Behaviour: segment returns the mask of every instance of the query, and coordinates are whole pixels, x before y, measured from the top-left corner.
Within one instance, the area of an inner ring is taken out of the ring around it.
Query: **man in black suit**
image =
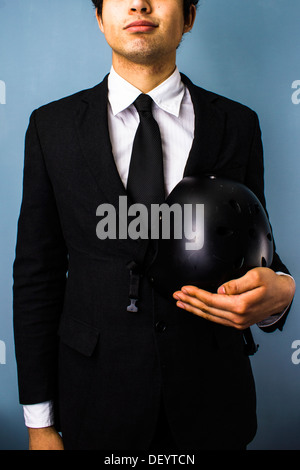
[[[149,94],[153,100],[153,114],[160,127],[163,151],[166,193],[170,191],[183,176],[212,172],[244,183],[258,196],[264,206],[263,165],[259,125],[256,114],[244,106],[197,87],[176,69],[176,50],[183,34],[191,30],[195,19],[197,0],[105,0],[94,1],[100,28],[112,49],[112,70],[100,85],[40,108],[32,113],[26,137],[23,199],[19,221],[14,276],[14,327],[20,397],[29,429],[31,449],[110,449],[114,450],[221,449],[243,449],[254,437],[256,430],[255,390],[249,359],[245,352],[243,330],[256,323],[267,331],[282,329],[295,289],[294,282],[275,251],[272,268],[255,268],[239,279],[227,282],[214,294],[187,285],[172,298],[166,299],[156,292],[145,273],[148,261],[148,241],[129,239],[99,239],[96,234],[97,206],[108,203],[117,208],[120,196],[125,196],[132,144],[139,120],[133,103],[140,93]],[[138,278],[138,312],[128,311],[130,288]]]

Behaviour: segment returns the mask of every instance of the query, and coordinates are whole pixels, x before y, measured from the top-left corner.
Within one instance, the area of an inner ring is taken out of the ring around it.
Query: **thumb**
[[[236,295],[241,294],[250,290],[254,288],[253,281],[252,277],[248,275],[248,273],[245,274],[245,275],[239,278],[231,280],[221,285],[217,290],[218,294]]]

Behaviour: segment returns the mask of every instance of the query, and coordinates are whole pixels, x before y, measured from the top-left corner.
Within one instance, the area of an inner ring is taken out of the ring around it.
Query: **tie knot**
[[[152,99],[149,95],[145,94],[140,94],[136,100],[135,100],[134,104],[139,114],[145,112],[153,113],[152,112]]]

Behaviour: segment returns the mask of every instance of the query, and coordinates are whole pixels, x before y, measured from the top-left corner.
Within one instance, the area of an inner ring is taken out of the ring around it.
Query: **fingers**
[[[210,321],[227,326],[236,327],[236,323],[233,321],[229,320],[229,318],[225,316],[223,317],[218,315],[214,315],[212,312],[205,309],[199,309],[199,307],[192,306],[190,303],[186,303],[179,301],[178,300],[177,305],[177,306],[183,309],[188,311],[193,314],[198,316],[206,320]]]
[[[175,292],[173,296],[177,301],[177,306],[203,318],[218,323],[240,329],[246,328],[250,326],[249,321],[248,311],[247,302],[240,296],[231,297],[226,295],[214,294],[198,289],[192,286],[187,286],[182,289],[182,291]],[[249,303],[254,302],[251,299]]]
[[[243,314],[248,310],[250,305],[253,304],[258,298],[258,302],[263,292],[263,288],[258,287],[242,295],[214,294],[197,288],[193,286],[184,286],[181,291],[176,292],[174,298],[190,304],[193,306],[197,306],[200,308],[205,308],[215,314],[217,311],[224,312],[220,315],[224,315],[232,312],[236,314]]]
[[[222,310],[206,303],[201,300],[198,296],[188,295],[181,291],[174,293],[174,298],[178,300],[177,302],[177,306],[192,313],[205,319],[211,321],[229,326],[234,326],[237,320],[237,315],[231,312]]]

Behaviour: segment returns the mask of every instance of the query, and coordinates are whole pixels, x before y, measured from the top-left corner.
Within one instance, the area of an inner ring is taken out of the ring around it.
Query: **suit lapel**
[[[207,92],[193,84],[185,75],[181,74],[183,81],[189,90],[194,107],[195,117],[195,128],[194,139],[184,172],[184,176],[189,176],[201,173],[212,172],[217,165],[220,155],[225,127],[225,116],[223,112],[213,104],[213,100],[217,99],[217,95]]]
[[[108,200],[117,208],[120,196],[127,194],[120,177],[113,157],[109,134],[107,114],[107,75],[102,83],[84,93],[80,104],[77,122],[79,137],[83,154],[88,165],[98,185]],[[218,97],[212,93],[208,93],[193,84],[185,75],[181,74],[183,81],[189,90],[194,107],[195,115],[195,130],[193,142],[183,176],[188,176],[208,172],[213,172],[217,165],[221,151],[225,125],[225,114],[212,103]]]
[[[119,196],[126,195],[126,191],[120,177],[113,157],[111,144],[109,134],[107,114],[107,97],[108,93],[107,86],[107,75],[100,84],[85,93],[80,104],[79,111],[77,118],[77,127],[82,151],[87,164],[97,183],[109,202],[117,208],[119,201]]]

